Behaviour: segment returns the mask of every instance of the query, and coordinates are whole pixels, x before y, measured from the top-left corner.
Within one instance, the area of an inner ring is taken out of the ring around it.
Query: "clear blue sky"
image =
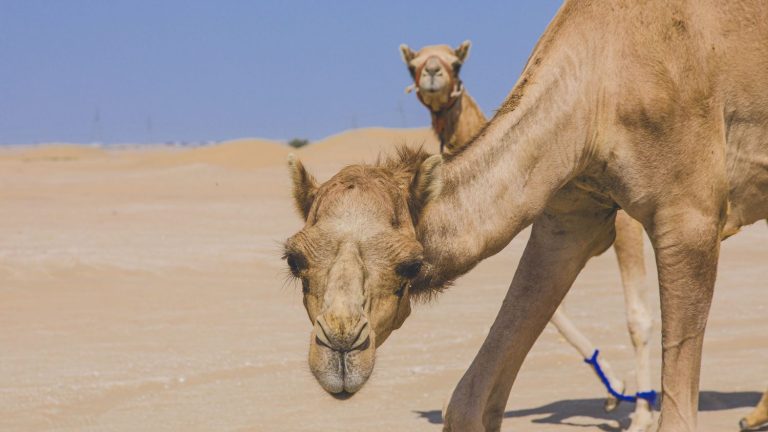
[[[414,48],[438,42],[456,45],[466,38],[474,43],[462,75],[468,89],[487,113],[493,112],[511,88],[539,36],[558,8],[561,1],[546,0],[481,2],[469,1],[308,1],[81,0],[0,0],[0,144],[34,143],[51,141],[125,143],[222,140],[239,137],[294,138],[318,139],[348,128],[370,126],[411,127],[428,125],[428,113],[413,96],[402,93],[410,79],[397,51],[401,42]]]

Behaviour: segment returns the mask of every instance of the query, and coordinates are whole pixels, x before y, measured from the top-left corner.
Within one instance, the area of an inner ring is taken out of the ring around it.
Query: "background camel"
[[[470,41],[465,41],[455,49],[447,45],[434,45],[426,46],[414,52],[405,44],[400,45],[401,56],[413,80],[413,84],[406,88],[407,92],[415,91],[419,100],[431,113],[433,130],[440,141],[442,153],[448,155],[461,151],[486,124],[486,118],[460,78],[460,71],[468,57],[471,46]],[[616,220],[616,237],[614,248],[620,269],[624,288],[628,327],[635,352],[637,392],[646,397],[637,398],[630,431],[645,431],[653,425],[652,408],[649,402],[655,399],[655,392],[649,391],[651,387],[649,342],[652,322],[647,303],[647,290],[643,252],[642,226],[619,210]],[[567,342],[572,345],[590,365],[597,361],[605,377],[616,392],[624,394],[624,382],[618,378],[604,356],[592,358],[596,351],[595,345],[580,331],[560,306],[550,320]],[[609,391],[604,409],[611,412],[621,400]],[[597,377],[602,379],[594,367]]]
[[[454,49],[447,45],[433,45],[424,47],[415,53],[405,44],[400,46],[402,58],[406,64],[414,83],[406,88],[406,92],[415,91],[420,102],[430,111],[433,130],[439,139],[441,154],[452,154],[461,150],[479,131],[487,123],[487,119],[475,101],[466,90],[459,76],[460,70],[468,56],[471,45],[470,41],[464,41],[458,48]]]
[[[308,223],[289,243],[287,259],[305,286],[307,310],[321,332],[339,330],[326,342],[316,335],[311,346],[325,351],[309,363],[326,390],[357,391],[372,367],[370,334],[398,327],[407,316],[401,298],[438,292],[483,259],[500,251],[526,226],[533,224],[532,234],[499,314],[477,356],[455,389],[446,413],[445,431],[499,430],[509,392],[525,356],[589,258],[603,252],[614,240],[616,210],[621,208],[644,225],[656,252],[661,298],[663,363],[660,431],[695,431],[702,343],[715,280],[720,241],[723,233],[768,217],[768,168],[768,64],[768,4],[755,0],[724,3],[711,1],[626,3],[567,1],[541,37],[520,79],[492,121],[470,145],[442,165],[439,158],[426,158],[413,175],[395,174],[406,181],[390,185],[380,200],[398,206],[393,220],[381,206],[361,205],[351,198],[358,183],[337,180],[318,189],[312,178],[296,163],[293,168],[297,202]],[[361,223],[365,211],[378,220],[373,230]],[[422,249],[405,240],[414,228]],[[326,330],[313,313],[335,324]],[[323,187],[338,192],[324,200]]]

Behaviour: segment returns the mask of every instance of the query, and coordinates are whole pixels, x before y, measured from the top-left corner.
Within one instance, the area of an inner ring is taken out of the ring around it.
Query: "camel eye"
[[[302,270],[306,269],[307,264],[305,258],[301,255],[297,253],[286,253],[284,257],[289,267],[291,274],[298,278]]]
[[[414,261],[409,261],[399,264],[396,269],[396,273],[401,276],[408,279],[412,279],[416,277],[420,273],[422,266],[422,262],[419,260],[412,260]]]

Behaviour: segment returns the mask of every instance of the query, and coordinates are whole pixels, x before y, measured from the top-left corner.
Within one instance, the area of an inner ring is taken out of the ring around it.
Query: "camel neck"
[[[573,56],[572,50],[561,50],[560,56],[546,50],[546,46],[538,46],[517,84],[495,116],[475,139],[454,155],[448,155],[442,169],[442,190],[439,196],[425,208],[417,227],[420,240],[424,246],[426,260],[432,265],[435,278],[429,283],[438,286],[467,272],[481,260],[498,252],[543,211],[549,199],[576,174],[585,161],[586,148],[593,139],[592,89],[588,89],[589,66],[582,66]]]
[[[459,151],[470,142],[473,137],[478,134],[483,127],[488,121],[472,97],[464,90],[459,98],[450,108],[436,112],[431,112],[432,127],[440,142],[441,152],[448,155],[453,154]]]

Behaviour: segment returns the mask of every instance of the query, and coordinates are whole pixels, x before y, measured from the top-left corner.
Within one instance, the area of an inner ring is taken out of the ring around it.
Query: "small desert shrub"
[[[294,138],[288,142],[289,146],[293,147],[294,148],[300,148],[310,143],[307,139],[302,139]]]

